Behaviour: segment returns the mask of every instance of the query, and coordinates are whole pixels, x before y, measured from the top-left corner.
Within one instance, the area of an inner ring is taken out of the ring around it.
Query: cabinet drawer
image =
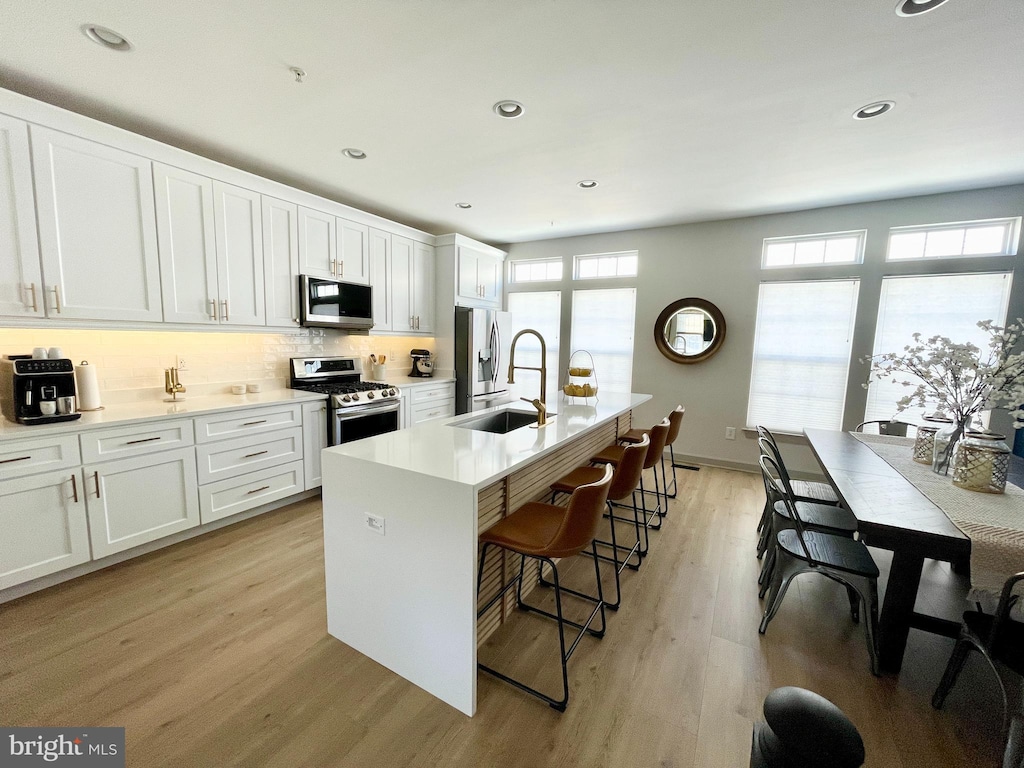
[[[448,398],[450,399],[433,401],[413,406],[412,419],[414,424],[418,424],[432,419],[446,417],[454,415],[454,398]]]
[[[417,386],[410,389],[412,402],[414,406],[421,403],[455,397],[455,386],[454,382],[450,382],[432,386]]]
[[[305,487],[302,460],[280,466],[210,483],[200,488],[200,512],[202,524],[209,523],[303,491]]]
[[[148,422],[131,426],[85,432],[80,435],[82,454],[82,463],[89,463],[149,454],[161,451],[187,447],[194,444],[193,425],[190,419],[159,422]]]
[[[13,441],[0,443],[0,481],[17,477],[21,477],[46,471],[75,467],[81,463],[77,434]]]
[[[200,444],[223,439],[239,437],[244,435],[257,434],[290,427],[302,427],[301,404],[295,404],[216,414],[195,419],[196,442]]]
[[[242,437],[198,446],[196,450],[199,483],[203,484],[302,459],[302,429],[300,427],[252,437]]]

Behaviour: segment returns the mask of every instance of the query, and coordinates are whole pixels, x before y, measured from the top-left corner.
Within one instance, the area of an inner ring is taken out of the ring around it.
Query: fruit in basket
[[[596,391],[594,387],[591,384],[587,383],[582,386],[583,393],[581,394],[585,397],[589,397],[594,395]]]
[[[588,368],[570,367],[569,372],[569,376],[584,377],[588,377],[592,374],[592,369]]]

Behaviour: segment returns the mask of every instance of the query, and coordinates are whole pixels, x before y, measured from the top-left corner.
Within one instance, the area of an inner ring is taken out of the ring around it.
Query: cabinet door
[[[348,282],[364,284],[369,284],[369,227],[338,218],[337,223],[338,253],[338,278]]]
[[[264,325],[266,321],[266,309],[264,287],[261,198],[260,194],[214,180],[214,203],[215,207],[219,297],[221,323],[247,325]]]
[[[0,590],[86,562],[90,559],[89,537],[82,485],[72,471],[63,471],[0,482],[0,556]]]
[[[262,200],[262,209],[265,284],[266,290],[266,325],[280,327],[294,327],[298,325],[298,286],[299,264],[298,233],[298,209],[296,205],[264,196]]]
[[[162,319],[154,195],[151,162],[144,158],[94,142],[36,126],[30,128],[40,244],[48,314],[55,317],[157,322]]]
[[[417,319],[416,324],[416,329],[421,332],[434,332],[434,319],[435,247],[416,242],[414,246],[411,285],[413,313]]]
[[[199,525],[198,487],[194,449],[186,448],[151,455],[83,466],[84,487],[79,490],[86,496],[90,535],[94,557],[99,558],[143,544]]]
[[[411,332],[416,330],[416,321],[412,290],[413,274],[413,242],[408,238],[392,235],[392,286],[393,326],[394,330],[404,332]]]
[[[327,447],[327,405],[323,401],[303,404],[303,437],[304,441],[303,454],[305,485],[306,490],[322,486],[322,470],[321,451]]]
[[[10,315],[18,317],[41,317],[45,315],[43,289],[36,232],[31,165],[27,123],[0,114],[0,315]]]
[[[394,331],[391,254],[391,236],[387,233],[372,228],[369,233],[370,263],[372,294],[373,331]]]
[[[477,262],[478,279],[481,285],[481,298],[487,303],[496,307],[501,307],[503,281],[502,277],[503,261],[495,257],[485,254],[479,254]]]
[[[168,322],[203,323],[215,324],[219,316],[216,240],[215,235],[213,182],[208,178],[174,167],[155,164],[153,169],[164,320]]]
[[[299,227],[298,231],[300,263],[300,273],[323,278],[335,278],[337,270],[336,220],[334,216],[311,209],[298,207]]]
[[[478,253],[460,245],[457,250],[457,284],[459,297],[465,299],[470,303],[477,303],[482,299],[478,274]]]

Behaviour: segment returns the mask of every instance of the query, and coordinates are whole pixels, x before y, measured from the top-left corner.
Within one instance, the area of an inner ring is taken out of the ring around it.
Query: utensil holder
[[[386,364],[372,364],[371,371],[371,376],[372,380],[382,382],[386,380]]]

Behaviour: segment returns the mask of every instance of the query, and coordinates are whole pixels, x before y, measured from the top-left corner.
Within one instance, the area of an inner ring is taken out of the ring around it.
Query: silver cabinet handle
[[[242,426],[250,426],[262,424],[266,423],[268,421],[265,419],[261,420],[243,423]]]
[[[207,299],[210,306],[210,319],[215,322],[218,320],[217,311],[217,304],[216,300],[212,299]]]
[[[31,297],[31,308],[33,313],[38,313],[38,306],[36,294],[36,288],[34,282],[29,284],[28,289],[29,293]]]
[[[100,481],[99,483],[98,471],[94,471],[95,490],[97,499],[101,498]]]
[[[59,286],[53,286],[50,290],[53,292],[54,296],[55,309],[57,313],[61,313],[61,303],[59,290]]]
[[[229,319],[228,308],[228,300],[223,298],[222,303],[222,318],[226,323]]]
[[[247,490],[247,495],[255,494],[256,493],[266,490],[270,488],[270,486],[262,486],[262,487],[248,491]]]
[[[163,439],[159,436],[154,437],[127,441],[125,445],[131,445],[156,441]]]
[[[73,500],[76,503],[80,502],[79,501],[77,487],[76,475],[73,473],[71,477]]]
[[[261,451],[245,455],[241,458],[250,458],[266,454],[270,451],[267,450],[262,450],[264,451]]]
[[[344,275],[344,268],[343,264],[344,264],[343,260],[339,260],[338,263],[338,276],[341,277]]]
[[[331,259],[329,263],[330,263],[330,270],[332,275],[336,277],[337,275],[337,259]]]
[[[0,464],[4,464],[22,461],[32,459],[31,455],[26,455],[28,456],[24,456],[10,459],[0,460]]]

